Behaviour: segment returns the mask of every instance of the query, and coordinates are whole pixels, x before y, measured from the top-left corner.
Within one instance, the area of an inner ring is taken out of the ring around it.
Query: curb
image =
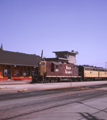
[[[7,89],[16,88],[14,87],[4,87]]]
[[[24,89],[22,90],[18,90],[18,92],[26,92],[27,90],[28,89]]]
[[[5,89],[5,87],[0,87],[0,89]]]
[[[0,87],[0,89],[9,89],[14,88],[16,87]]]

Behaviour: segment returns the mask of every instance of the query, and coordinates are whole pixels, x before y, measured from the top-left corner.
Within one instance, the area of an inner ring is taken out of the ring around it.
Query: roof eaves
[[[78,54],[78,52],[74,52],[66,51],[53,51],[53,53],[67,53],[74,54]]]
[[[22,66],[26,66],[35,67],[39,67],[36,65],[32,65],[20,64],[8,63],[0,63],[2,65],[13,65]]]

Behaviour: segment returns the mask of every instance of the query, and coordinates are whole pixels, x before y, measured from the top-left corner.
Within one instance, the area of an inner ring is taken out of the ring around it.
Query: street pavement
[[[32,116],[33,118],[33,116],[35,117],[30,120],[36,120],[34,119],[39,120],[107,120],[107,95],[105,96],[104,96],[100,98],[89,99],[89,100],[78,102],[80,103],[76,103],[69,105],[65,105],[61,107],[51,109],[50,111],[48,110],[39,114],[39,112],[37,116],[36,117],[33,113]]]
[[[28,115],[27,114],[24,116],[19,116],[18,119],[23,120],[60,120],[107,120],[107,95],[102,95],[104,96],[97,97],[82,101],[77,102],[73,102],[73,103],[57,107],[50,109],[45,110],[43,111],[39,111],[35,113],[32,113]],[[29,84],[29,81],[17,81],[17,83],[16,85],[16,81],[8,81],[6,82],[0,82],[0,88],[4,88],[5,89],[0,89],[0,95],[5,94],[7,94],[18,93],[18,89],[19,90],[27,89],[28,92],[40,90],[47,90],[60,88],[73,87],[86,86],[103,84],[107,84],[107,81],[86,82],[79,82],[55,83],[48,83],[36,84],[38,83],[33,84]],[[17,99],[9,100],[2,101],[1,106],[2,109],[2,106],[7,107],[10,105],[8,104],[13,104],[14,102],[18,103],[18,107],[19,105],[20,99],[19,97],[17,101]],[[22,99],[20,104],[24,104],[25,103],[27,99],[32,103],[32,101],[35,101],[35,103],[38,99],[37,95],[36,97],[35,95],[33,99],[33,96],[31,100],[30,96],[29,98],[24,98]],[[98,88],[100,93],[100,89],[102,92],[102,90],[107,91],[107,90],[106,86],[105,88]],[[9,112],[13,114],[16,114],[13,112],[11,112],[12,110],[12,108]],[[10,120],[17,120],[17,118],[14,118]],[[45,99],[46,99],[45,96],[41,96]],[[7,103],[3,105],[2,103]],[[8,87],[10,88],[5,88]],[[57,97],[56,94],[55,96]],[[24,109],[23,106],[22,108]],[[29,107],[28,109],[30,109]],[[13,110],[14,112],[14,108]],[[49,97],[48,98],[49,100]]]

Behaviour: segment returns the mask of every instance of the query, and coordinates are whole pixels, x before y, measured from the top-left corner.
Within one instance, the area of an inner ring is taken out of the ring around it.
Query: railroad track
[[[9,114],[8,116],[3,116],[0,118],[1,120],[5,120],[6,118],[6,120],[15,119],[28,115],[35,113],[36,115],[36,113],[51,109],[66,105],[75,103],[84,101],[90,99],[103,96],[106,95],[107,95],[107,91],[98,91],[94,90],[96,91],[89,91],[81,93],[73,94],[66,94],[68,95],[54,97],[54,99],[52,98],[48,98],[36,101],[34,100],[30,101],[32,102],[27,102],[24,104],[19,104],[15,106],[14,105],[11,107],[6,106],[8,107],[6,108],[0,108],[0,114],[4,115]],[[18,113],[14,111],[17,111],[20,110]]]

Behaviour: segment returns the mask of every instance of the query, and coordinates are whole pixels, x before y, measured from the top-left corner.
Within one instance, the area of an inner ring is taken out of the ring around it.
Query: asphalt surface
[[[107,116],[107,88],[106,86],[98,87],[94,86],[96,87],[87,86],[89,87],[84,87],[76,89],[67,88],[69,89],[62,89],[43,91],[39,91],[31,92],[28,95],[26,91],[21,97],[14,97],[18,95],[19,94],[13,94],[16,95],[11,98],[6,97],[8,95],[4,95],[6,99],[2,100],[0,100],[0,120],[45,120],[106,120]],[[31,94],[32,92],[32,95],[29,95]],[[27,96],[26,95],[24,96],[25,93]]]

